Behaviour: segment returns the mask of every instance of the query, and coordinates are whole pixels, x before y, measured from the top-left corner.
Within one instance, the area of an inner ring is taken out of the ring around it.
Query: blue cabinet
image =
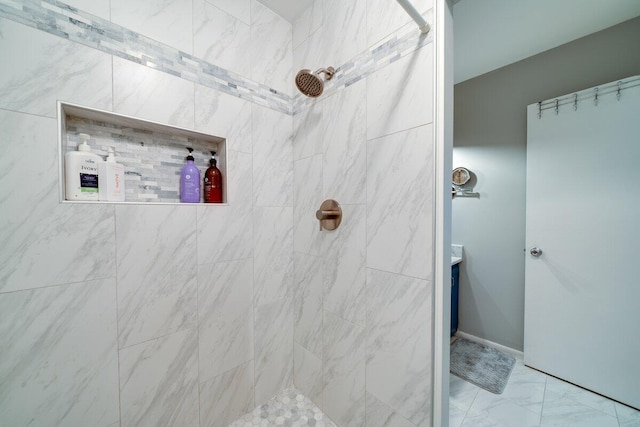
[[[452,266],[451,279],[451,337],[457,331],[458,327],[458,312],[459,290],[459,265],[457,264]]]

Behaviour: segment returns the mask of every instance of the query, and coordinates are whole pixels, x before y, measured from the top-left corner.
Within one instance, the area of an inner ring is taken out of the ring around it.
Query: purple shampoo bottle
[[[200,203],[200,172],[194,162],[194,158],[192,155],[193,148],[187,147],[189,154],[186,158],[187,162],[182,169],[180,179],[180,201],[184,203]]]

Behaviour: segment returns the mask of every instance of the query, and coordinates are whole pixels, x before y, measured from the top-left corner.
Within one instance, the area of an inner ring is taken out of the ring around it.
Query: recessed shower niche
[[[188,152],[187,146],[193,148],[193,156],[202,178],[208,166],[212,151],[216,152],[217,166],[223,175],[223,202],[227,203],[228,174],[225,138],[164,124],[62,102],[58,102],[59,150],[59,181],[60,199],[65,203],[144,203],[180,204],[180,174]],[[65,200],[65,154],[70,151],[75,151],[82,140],[79,134],[88,134],[90,138],[88,143],[93,153],[105,159],[111,146],[115,152],[116,162],[123,165],[125,170],[125,202],[89,201],[73,201]]]

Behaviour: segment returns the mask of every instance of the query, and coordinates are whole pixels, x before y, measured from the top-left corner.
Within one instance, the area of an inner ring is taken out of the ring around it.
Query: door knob
[[[539,257],[542,253],[542,251],[540,248],[536,247],[532,247],[531,249],[530,247],[530,254],[535,257]]]

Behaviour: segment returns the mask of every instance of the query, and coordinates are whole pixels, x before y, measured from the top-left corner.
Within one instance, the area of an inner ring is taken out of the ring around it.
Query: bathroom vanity
[[[463,245],[452,245],[451,262],[452,269],[451,274],[451,324],[450,335],[453,336],[458,328],[458,323],[459,315],[458,317],[459,294],[459,265],[463,259]]]

